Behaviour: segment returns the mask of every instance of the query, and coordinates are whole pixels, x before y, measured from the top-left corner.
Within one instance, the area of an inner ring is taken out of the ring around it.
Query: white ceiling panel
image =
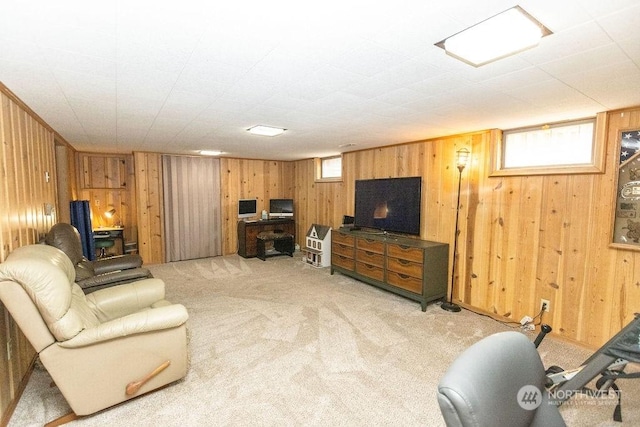
[[[119,1],[104,4],[75,0],[57,2],[6,0],[0,14],[0,80],[77,149],[110,152],[153,151],[191,154],[198,149],[218,149],[230,156],[292,160],[489,128],[524,126],[595,115],[599,111],[640,105],[640,44],[636,33],[640,23],[640,4],[635,0],[536,0],[479,2],[470,0],[452,0],[438,4],[417,0],[386,2],[328,0],[314,4],[291,0],[220,2]],[[535,48],[475,69],[447,55],[434,43],[518,4],[554,31]],[[288,128],[283,136],[271,138],[248,135],[245,129],[260,123]]]

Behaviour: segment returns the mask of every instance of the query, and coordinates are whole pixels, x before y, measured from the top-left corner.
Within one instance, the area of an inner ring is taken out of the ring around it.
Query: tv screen
[[[415,235],[420,235],[421,201],[421,177],[404,177],[398,178],[355,180],[355,227],[361,227],[378,229],[384,231]]]
[[[240,199],[238,202],[238,218],[249,218],[253,217],[257,215],[257,199]]]
[[[289,217],[293,217],[294,208],[293,199],[270,199],[270,203],[269,216],[274,218]]]

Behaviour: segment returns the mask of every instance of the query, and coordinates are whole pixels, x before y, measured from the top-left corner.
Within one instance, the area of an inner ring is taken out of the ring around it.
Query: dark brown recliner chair
[[[141,267],[143,261],[139,255],[123,255],[94,261],[90,261],[83,257],[81,238],[78,230],[70,224],[64,223],[58,223],[53,226],[45,237],[45,244],[58,248],[68,256],[75,267],[76,273],[76,282],[86,294],[108,287],[153,277],[149,270]]]

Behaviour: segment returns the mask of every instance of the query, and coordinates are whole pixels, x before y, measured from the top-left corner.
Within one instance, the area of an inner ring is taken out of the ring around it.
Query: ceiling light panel
[[[521,8],[516,6],[464,30],[436,44],[436,46],[443,48],[449,55],[477,67],[514,54],[533,47],[537,45],[542,37],[550,34],[552,32]]]
[[[256,125],[246,130],[249,132],[256,135],[267,136],[276,136],[280,135],[286,131],[286,129],[262,125]]]

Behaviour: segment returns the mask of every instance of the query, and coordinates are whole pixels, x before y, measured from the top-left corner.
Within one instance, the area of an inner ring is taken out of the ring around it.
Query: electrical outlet
[[[546,312],[550,312],[550,301],[545,299],[541,299],[540,302],[540,309],[545,311]]]
[[[96,207],[98,207],[99,209],[101,202],[100,204],[100,200],[99,199],[95,199],[94,204],[95,202]]]

